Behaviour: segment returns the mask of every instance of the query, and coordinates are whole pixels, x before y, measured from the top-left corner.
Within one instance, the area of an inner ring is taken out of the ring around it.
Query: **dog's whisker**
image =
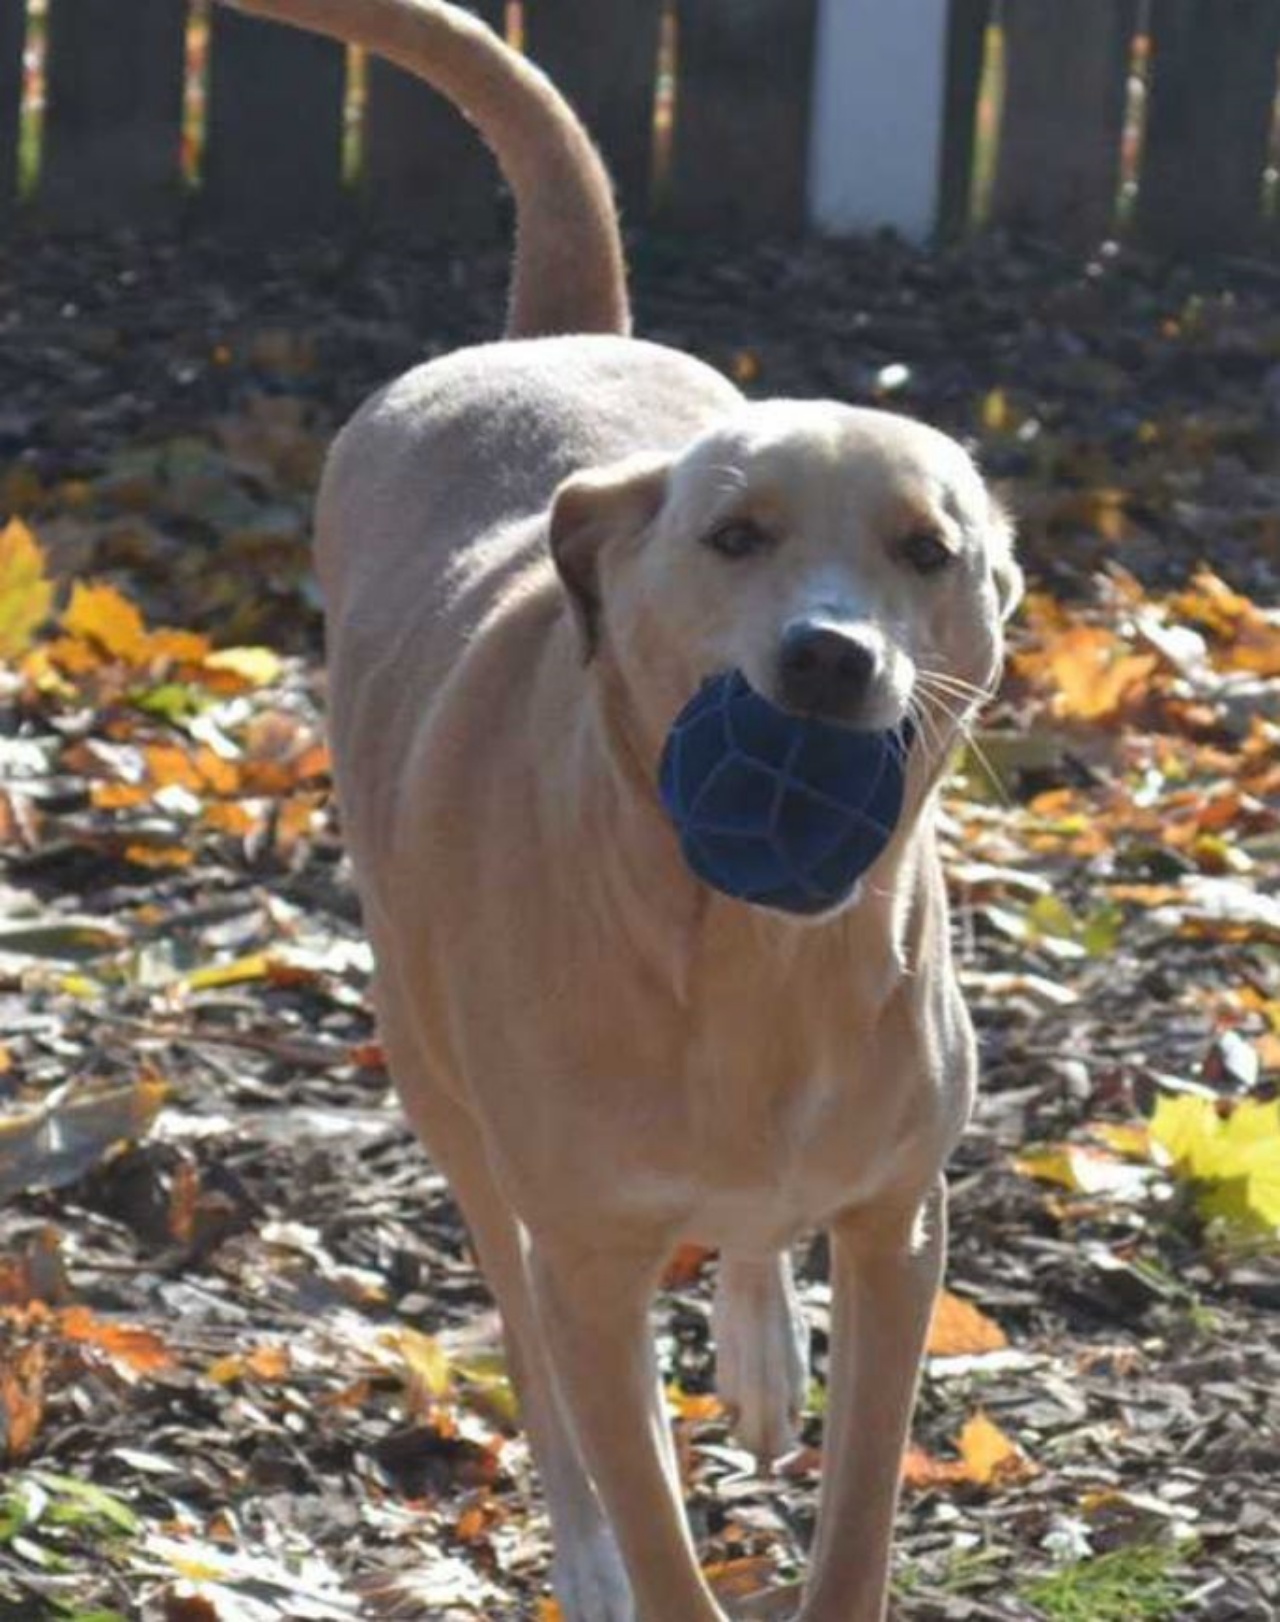
[[[917,683],[918,691],[929,694],[930,700],[947,714],[1003,806],[1007,809],[1012,808],[1013,802],[1005,786],[986,751],[978,741],[970,719],[954,712],[939,692],[930,690],[923,684]]]
[[[945,758],[946,740],[937,717],[923,692],[908,701],[908,711],[924,740],[926,754],[931,757],[931,763],[941,762]]]
[[[955,677],[946,672],[934,670],[927,667],[917,667],[917,678],[981,708],[995,698],[995,690],[969,682],[962,678]]]
[[[958,695],[967,697],[980,704],[988,702],[996,695],[993,689],[973,683],[947,672],[925,667],[918,667],[917,674],[920,678],[947,689]]]

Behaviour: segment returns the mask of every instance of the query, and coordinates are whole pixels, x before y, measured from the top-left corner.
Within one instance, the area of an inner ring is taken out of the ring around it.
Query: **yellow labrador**
[[[320,492],[318,558],[328,612],[333,738],[340,799],[378,965],[377,1003],[391,1067],[408,1114],[455,1189],[504,1319],[510,1359],[554,1525],[556,1594],[569,1622],[717,1622],[723,1615],[700,1573],[684,1515],[646,1314],[665,1260],[681,1239],[720,1248],[717,1318],[721,1384],[745,1443],[766,1459],[788,1447],[805,1389],[806,1345],[786,1256],[792,1239],[821,1225],[830,1233],[835,1304],[824,1481],[803,1622],[876,1622],[883,1614],[900,1462],[944,1246],[943,1162],[966,1122],[974,1080],[974,1042],[952,968],[933,817],[937,779],[958,726],[999,670],[1002,618],[1019,590],[1008,528],[960,446],[908,419],[828,402],[747,402],[722,376],[680,353],[631,339],[618,229],[606,176],[583,130],[546,79],[465,12],[431,0],[246,0],[245,9],[364,44],[433,83],[467,112],[495,151],[517,198],[519,226],[507,342],[466,350],[412,371],[368,401],[335,443]],[[707,674],[735,667],[774,702],[869,729],[918,718],[899,832],[847,906],[804,921],[721,897],[693,879],[656,795],[657,762],[670,723]]]

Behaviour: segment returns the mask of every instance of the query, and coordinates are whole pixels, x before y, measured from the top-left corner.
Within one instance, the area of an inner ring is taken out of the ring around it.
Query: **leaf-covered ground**
[[[400,1125],[368,1014],[368,959],[328,797],[316,604],[306,562],[307,503],[328,434],[369,388],[417,359],[497,330],[504,262],[312,246],[266,258],[203,243],[31,243],[0,261],[0,571],[0,1617],[266,1622],[276,1618],[546,1618],[546,1528],[502,1369],[492,1310],[445,1189]],[[822,394],[914,411],[974,442],[1020,512],[1031,585],[1006,683],[946,806],[958,949],[984,1048],[984,1100],[953,1168],[952,1294],[939,1309],[899,1522],[895,1585],[902,1619],[1269,1619],[1280,1613],[1280,619],[1280,275],[1267,264],[1178,273],[1116,253],[1085,264],[999,243],[933,258],[890,247],[697,251],[646,240],[635,251],[641,331],[707,357],[755,392]],[[804,1449],[773,1477],[756,1479],[711,1399],[707,1258],[679,1256],[657,1322],[700,1548],[727,1596],[794,1575],[812,1526],[829,1305],[821,1241],[800,1255],[817,1365]]]

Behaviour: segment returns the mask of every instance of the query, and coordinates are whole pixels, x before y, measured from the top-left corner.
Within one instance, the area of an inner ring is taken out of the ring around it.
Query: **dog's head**
[[[651,737],[657,738],[704,677],[738,667],[756,690],[781,708],[864,729],[893,729],[913,714],[924,739],[942,740],[991,685],[1002,658],[1001,625],[1021,593],[1009,523],[964,450],[946,435],[900,416],[824,402],[775,401],[747,407],[673,456],[647,455],[571,477],[557,493],[550,526],[554,559],[573,605],[587,657],[614,661]]]

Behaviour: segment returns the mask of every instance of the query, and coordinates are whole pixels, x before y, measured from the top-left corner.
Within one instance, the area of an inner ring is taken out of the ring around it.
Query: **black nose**
[[[836,719],[852,719],[864,700],[878,666],[877,650],[853,633],[818,621],[797,621],[783,633],[778,662],[779,694],[784,707],[804,713]]]

